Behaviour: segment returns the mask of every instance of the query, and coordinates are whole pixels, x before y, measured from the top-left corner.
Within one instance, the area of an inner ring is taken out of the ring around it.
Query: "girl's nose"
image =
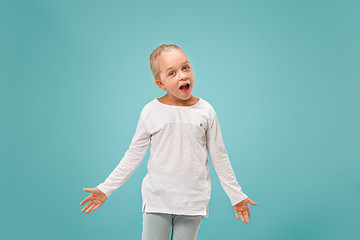
[[[179,77],[181,80],[182,80],[186,78],[186,75],[181,71],[180,70]]]

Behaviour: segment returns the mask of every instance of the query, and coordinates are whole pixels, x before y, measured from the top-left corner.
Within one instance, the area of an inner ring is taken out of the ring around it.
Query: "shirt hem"
[[[149,213],[164,213],[168,214],[185,215],[196,216],[200,215],[205,217],[208,218],[208,215],[206,210],[201,211],[197,212],[191,212],[175,210],[167,209],[151,209],[147,204],[145,209],[144,211],[144,208],[142,212]]]

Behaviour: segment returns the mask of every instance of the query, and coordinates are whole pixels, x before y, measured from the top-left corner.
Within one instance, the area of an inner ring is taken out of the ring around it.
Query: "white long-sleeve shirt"
[[[108,197],[128,179],[141,163],[150,145],[150,154],[147,167],[148,173],[143,179],[141,191],[143,200],[142,211],[186,215],[198,215],[209,216],[209,204],[211,189],[210,170],[207,155],[208,150],[210,159],[219,178],[222,187],[233,205],[247,198],[238,183],[231,165],[223,142],[221,130],[215,110],[208,102],[200,98],[198,102],[191,106],[178,106],[163,104],[156,98],[144,106],[141,112],[135,133],[128,149],[120,162],[104,182],[97,186]]]

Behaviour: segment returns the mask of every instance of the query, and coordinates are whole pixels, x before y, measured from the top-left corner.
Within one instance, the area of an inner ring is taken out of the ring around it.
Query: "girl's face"
[[[177,100],[188,100],[191,96],[192,91],[194,83],[194,75],[189,61],[186,55],[183,51],[179,50],[174,50],[170,51],[164,52],[157,57],[157,61],[158,65],[160,79],[156,79],[156,84],[162,89],[167,90],[169,97],[176,101]]]

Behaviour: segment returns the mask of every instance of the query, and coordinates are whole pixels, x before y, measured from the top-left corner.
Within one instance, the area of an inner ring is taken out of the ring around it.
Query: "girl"
[[[92,193],[82,201],[81,205],[88,202],[82,211],[87,213],[100,207],[110,195],[126,181],[141,163],[150,144],[150,155],[147,167],[148,172],[143,180],[141,189],[143,201],[142,207],[143,215],[143,225],[142,240],[168,240],[172,227],[172,234],[171,239],[196,239],[203,216],[208,217],[209,213],[208,205],[210,198],[211,188],[209,163],[207,157],[207,151],[223,188],[230,200],[235,212],[236,218],[248,223],[248,219],[251,215],[248,204],[258,205],[243,193],[237,181],[229,160],[223,141],[220,127],[216,113],[212,106],[205,100],[191,95],[194,85],[194,76],[191,64],[183,50],[174,44],[167,45],[163,44],[156,48],[150,56],[150,67],[154,76],[157,86],[168,92],[165,96],[157,98],[146,104],[141,111],[137,127],[129,148],[120,162],[106,180],[95,188],[84,188],[85,192]]]

